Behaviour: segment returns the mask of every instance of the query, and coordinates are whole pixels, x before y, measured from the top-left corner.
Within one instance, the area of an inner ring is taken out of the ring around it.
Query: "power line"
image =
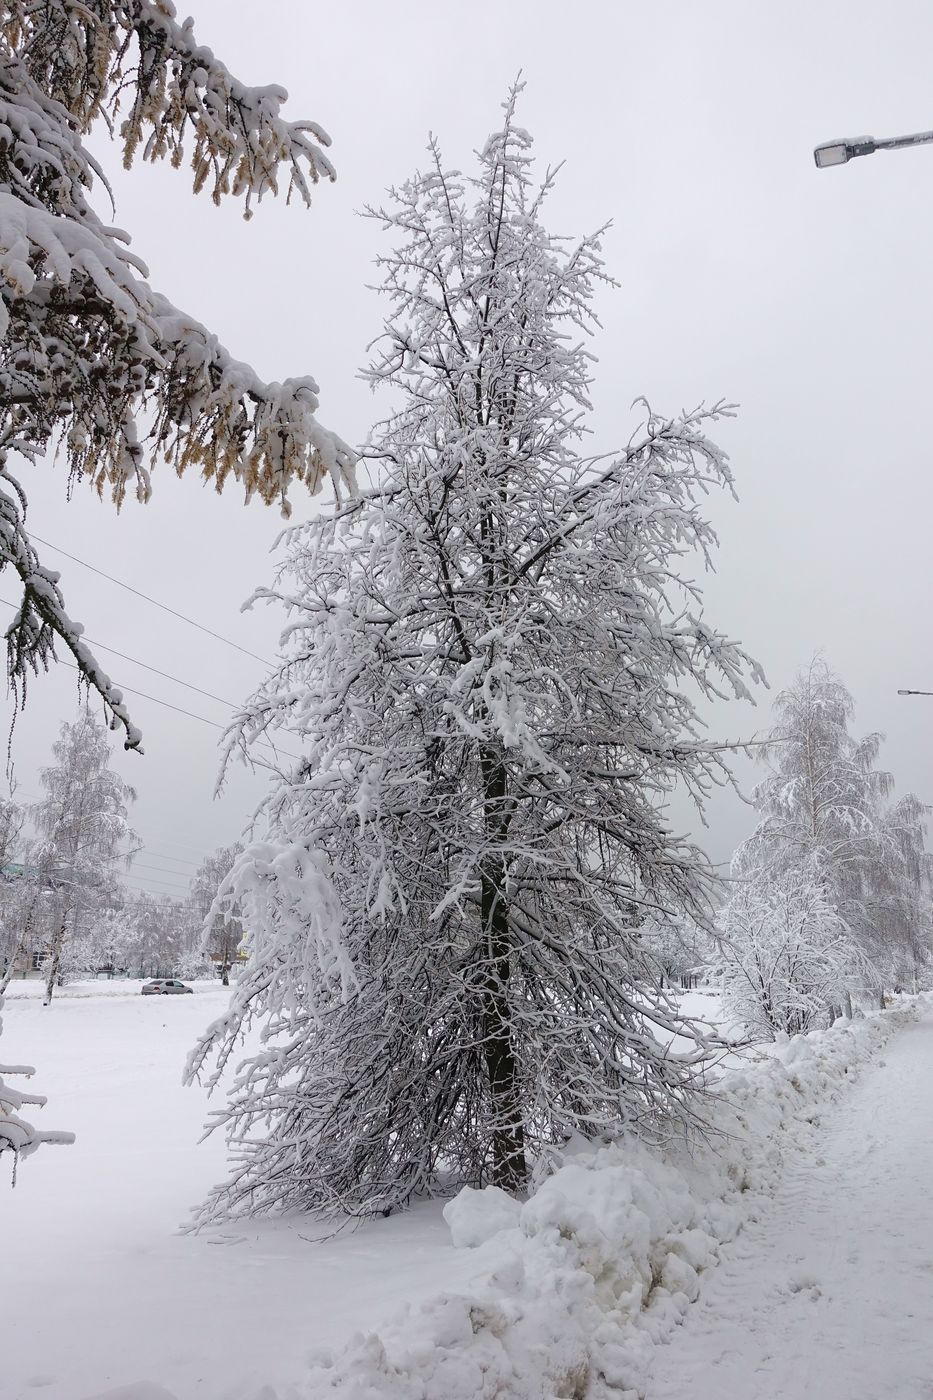
[[[89,637],[81,637],[91,645],[171,681],[204,697],[218,702],[232,709],[240,708],[231,701],[206,691],[180,678],[162,670]],[[0,603],[15,611],[17,606],[7,600],[0,598]]]
[[[167,882],[161,879],[152,879],[151,877],[140,874],[138,875],[134,874],[132,868],[128,870],[120,873],[117,878],[122,879],[131,879],[146,884],[163,885],[167,887],[185,891],[189,891],[189,885],[172,882]]]
[[[92,644],[119,656],[131,663],[142,667],[235,710],[239,707],[228,701],[204,691],[176,677],[152,667],[101,643],[86,639]],[[226,732],[226,726],[165,701],[127,685],[121,685],[120,689],[201,722],[222,732]],[[300,757],[266,740],[253,740],[257,745],[269,748],[274,753],[300,761]],[[80,673],[80,668],[73,663],[56,656],[56,662]],[[0,599],[0,602],[16,611],[16,606],[4,599]]]
[[[232,709],[240,708],[229,700],[219,697],[177,677],[152,666],[93,639],[86,638],[90,645],[107,652],[182,686],[204,697],[218,702]]]
[[[186,887],[168,884],[155,880],[129,886],[129,893],[149,892],[164,893],[170,893],[176,897],[183,895],[187,896]]]
[[[163,873],[180,874],[184,877],[184,872],[180,872],[166,867],[151,865],[144,863],[134,861],[130,869],[142,869],[159,871]]]
[[[211,629],[116,578],[93,566],[30,531],[31,538],[87,569],[148,602],[154,606],[242,653],[266,665],[273,665],[265,658],[261,657]]]
[[[140,848],[141,852],[155,855],[157,859],[168,859],[174,862],[190,866],[197,869],[204,861],[191,861],[176,857],[168,853],[162,852],[154,848],[144,846]],[[184,873],[182,872],[173,872],[176,873]]]

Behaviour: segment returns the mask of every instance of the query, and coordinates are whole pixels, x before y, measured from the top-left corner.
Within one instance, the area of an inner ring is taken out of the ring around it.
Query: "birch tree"
[[[10,0],[0,17],[0,445],[0,573],[9,567],[20,583],[20,603],[6,632],[8,677],[17,700],[24,701],[28,677],[49,665],[60,641],[131,749],[142,742],[123,701],[69,616],[58,574],[43,565],[26,524],[28,493],[16,461],[33,468],[58,443],[67,455],[70,489],[84,481],[119,506],[129,491],[145,501],[151,493],[150,464],[161,456],[180,474],[193,467],[220,490],[233,479],[246,493],[288,508],[287,489],[295,480],[314,490],[329,476],[337,489],[353,480],[353,456],[345,444],[317,420],[318,384],[308,375],[265,384],[249,366],[234,359],[209,330],[150,288],[146,266],[129,248],[128,236],[102,219],[91,201],[94,188],[109,196],[106,178],[82,141],[100,123],[120,142],[124,163],[167,158],[177,167],[190,152],[196,192],[208,188],[215,202],[242,197],[247,217],[265,194],[276,194],[282,184],[307,205],[313,183],[335,176],[325,151],[330,139],[316,122],[284,119],[285,90],[275,86],[247,87],[195,38],[191,20],[179,24],[170,0]]]
[[[283,662],[240,717],[230,748],[283,731],[306,752],[265,803],[266,838],[249,845],[220,889],[217,908],[239,901],[251,950],[228,1014],[205,1035],[189,1062],[194,1076],[216,1052],[215,1080],[250,1018],[265,1017],[264,1050],[244,1061],[218,1123],[226,1124],[235,1163],[231,1180],[212,1195],[205,1214],[290,1206],[365,1214],[462,1181],[522,1191],[538,1149],[574,1134],[661,1133],[692,1115],[706,1051],[698,1039],[682,1054],[666,1048],[683,1027],[637,934],[640,915],[673,909],[705,920],[711,872],[700,852],[673,833],[665,803],[679,789],[701,805],[712,784],[729,780],[721,745],[705,740],[690,696],[745,696],[749,658],[701,617],[701,589],[685,577],[686,556],[710,559],[716,538],[697,501],[715,487],[732,488],[729,466],[706,432],[724,409],[666,419],[652,413],[626,451],[602,457],[582,452],[592,367],[593,290],[605,278],[598,235],[573,242],[548,234],[541,220],[554,175],[533,182],[530,136],[516,124],[513,90],[501,129],[483,145],[472,177],[448,171],[433,143],[428,166],[371,213],[399,243],[380,260],[390,315],[367,374],[374,388],[389,388],[399,408],[374,430],[369,456],[383,468],[379,489],[355,507],[291,530],[277,586],[258,595],[287,609]]]
[[[21,843],[26,811],[16,802],[11,798],[0,798],[0,992],[7,985],[19,944],[18,896],[17,887],[21,878],[13,875],[7,868],[15,856],[24,854]]]
[[[191,899],[202,921],[201,952],[220,966],[222,984],[228,987],[230,974],[243,934],[243,925],[237,909],[228,905],[214,906],[218,891],[243,849],[239,842],[229,846],[220,847],[204,859],[196,873],[191,885]]]
[[[109,766],[110,752],[106,731],[85,707],[74,722],[64,724],[52,751],[57,763],[41,772],[45,798],[31,810],[39,838],[36,856],[41,885],[47,888],[44,915],[47,927],[46,990],[45,1004],[50,1005],[59,975],[65,942],[80,936],[82,917],[116,901],[118,863],[129,859],[128,847],[133,837],[128,821],[128,806],[136,794]]]
[[[921,958],[920,945],[930,946],[924,896],[930,866],[923,847],[927,809],[912,793],[892,804],[893,775],[877,766],[883,736],[875,732],[858,739],[850,731],[855,705],[849,690],[821,658],[815,658],[775,700],[773,730],[759,754],[769,769],[753,796],[761,818],[750,838],[736,852],[735,873],[744,877],[756,871],[818,879],[828,900],[845,923],[861,958],[860,964],[881,995],[884,983],[906,963]]]

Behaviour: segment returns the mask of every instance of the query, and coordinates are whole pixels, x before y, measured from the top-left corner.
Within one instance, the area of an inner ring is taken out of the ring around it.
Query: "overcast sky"
[[[139,166],[125,175],[116,150],[94,141],[115,190],[118,221],[149,265],[154,285],[217,332],[230,350],[270,379],[311,372],[321,385],[321,420],[351,441],[362,441],[380,406],[355,376],[382,317],[372,263],[385,235],[354,213],[421,165],[428,130],[438,133],[449,165],[463,168],[497,122],[506,87],[521,67],[527,84],[519,112],[543,164],[567,161],[547,218],[553,231],[579,235],[613,219],[603,248],[620,290],[601,293],[593,426],[596,450],[624,444],[638,420],[631,402],[643,394],[664,414],[725,397],[741,409],[717,434],[735,469],[740,500],[712,499],[709,510],[721,537],[717,576],[707,582],[707,620],[743,642],[779,690],[818,648],[855,693],[858,728],[885,731],[884,759],[899,787],[933,800],[933,700],[897,698],[898,686],[933,689],[929,610],[933,496],[928,408],[933,380],[933,148],[878,155],[819,173],[811,148],[836,135],[888,135],[933,127],[929,71],[933,10],[927,3],[725,2],[551,4],[477,0],[468,5],[360,0],[322,9],[294,0],[196,0],[195,31],[243,81],[287,86],[289,116],[314,118],[331,133],[338,183],[318,188],[312,209],[265,201],[249,224],[234,201],[219,208],[191,193],[189,172]],[[277,513],[157,469],[153,502],[116,513],[83,489],[68,503],[62,466],[29,481],[31,525],[37,534],[271,661],[280,621],[271,612],[240,613],[244,597],[270,577]],[[240,770],[214,802],[217,729],[133,696],[147,755],[117,755],[116,766],[139,791],[133,819],[145,842],[130,884],[179,895],[202,854],[235,838],[264,791],[264,778]],[[216,642],[50,550],[45,562],[62,569],[69,609],[91,638],[236,704],[263,674],[263,663]],[[75,712],[75,674],[62,668],[34,683],[12,739],[20,796],[31,800],[58,724]],[[102,651],[114,679],[219,725],[231,711],[220,704]],[[713,802],[705,845],[722,860],[751,827],[751,811],[729,793]],[[710,718],[716,738],[739,738],[767,726],[770,696],[762,690],[758,706],[724,705]],[[296,496],[296,518],[317,507]]]

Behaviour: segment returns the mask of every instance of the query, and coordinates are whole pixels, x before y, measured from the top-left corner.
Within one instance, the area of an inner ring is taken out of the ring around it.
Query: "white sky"
[[[355,376],[381,320],[372,262],[386,235],[354,212],[420,165],[429,128],[439,135],[449,164],[461,167],[498,122],[500,102],[519,67],[527,80],[519,120],[533,132],[541,164],[567,161],[548,219],[553,231],[578,234],[614,219],[603,248],[620,290],[601,294],[593,432],[599,451],[625,443],[636,421],[630,403],[642,393],[663,413],[726,397],[742,411],[717,434],[735,468],[741,503],[715,498],[709,508],[722,540],[717,576],[707,584],[707,620],[741,640],[779,690],[819,647],[858,701],[857,728],[885,731],[884,759],[903,790],[933,799],[933,700],[897,698],[899,685],[933,690],[928,612],[933,494],[927,414],[933,365],[933,148],[878,155],[819,173],[811,148],[836,135],[891,135],[933,126],[929,79],[933,10],[924,3],[824,0],[764,6],[733,0],[564,4],[479,0],[465,6],[359,0],[321,10],[295,0],[196,0],[196,32],[243,81],[286,85],[291,117],[312,117],[330,131],[339,182],[318,188],[312,210],[266,201],[248,224],[233,201],[219,209],[191,193],[189,172],[139,166],[125,175],[115,148],[94,142],[117,195],[116,222],[128,229],[158,288],[214,329],[232,352],[270,379],[311,372],[322,386],[321,419],[351,441],[362,441],[379,407]],[[240,614],[240,603],[271,575],[270,548],[281,524],[275,512],[157,468],[153,502],[116,513],[83,490],[68,504],[62,467],[28,482],[35,533],[270,659],[276,654],[277,620],[271,613]],[[118,754],[115,764],[140,793],[133,819],[146,844],[130,883],[180,895],[201,854],[235,838],[264,790],[263,778],[239,771],[214,802],[218,733],[202,723],[133,698],[147,756]],[[247,696],[263,667],[48,551],[45,562],[62,569],[69,608],[91,637],[235,703]],[[61,669],[35,682],[12,739],[21,797],[32,798],[58,724],[75,710],[74,673]],[[102,652],[114,679],[222,724],[225,707]],[[751,827],[751,811],[727,793],[713,803],[705,844],[721,860]],[[712,718],[716,738],[744,737],[768,725],[768,695],[757,706],[723,705]],[[316,507],[296,495],[296,518]],[[1,578],[0,597],[13,598],[14,583]]]

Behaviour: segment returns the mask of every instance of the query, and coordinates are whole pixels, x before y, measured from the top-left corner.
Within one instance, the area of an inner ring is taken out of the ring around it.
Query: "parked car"
[[[153,979],[142,986],[141,991],[142,995],[189,994],[193,994],[193,989],[178,980],[170,979]]]

